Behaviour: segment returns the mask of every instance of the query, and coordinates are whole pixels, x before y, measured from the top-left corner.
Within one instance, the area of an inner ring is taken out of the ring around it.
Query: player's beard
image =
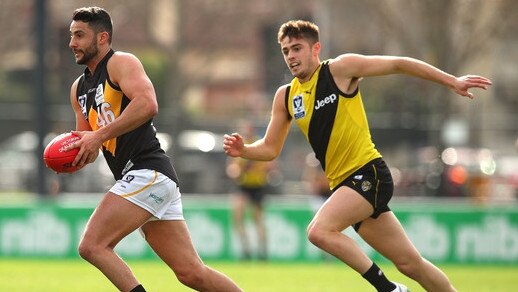
[[[96,43],[95,38],[94,40],[90,46],[80,51],[82,51],[83,55],[82,57],[76,60],[76,63],[81,65],[85,65],[91,60],[95,57],[96,57],[99,51],[98,47]]]

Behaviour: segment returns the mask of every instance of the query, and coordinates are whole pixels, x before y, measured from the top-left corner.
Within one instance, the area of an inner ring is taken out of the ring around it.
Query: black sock
[[[146,291],[142,285],[140,283],[139,285],[133,288],[130,292],[146,292]]]
[[[394,284],[386,278],[384,274],[378,266],[374,263],[373,264],[369,269],[367,272],[362,275],[366,280],[376,288],[378,292],[392,291],[396,288],[395,284]]]

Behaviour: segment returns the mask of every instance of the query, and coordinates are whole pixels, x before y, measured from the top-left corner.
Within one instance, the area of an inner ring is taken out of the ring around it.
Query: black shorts
[[[240,186],[240,190],[242,194],[246,196],[253,204],[257,205],[261,205],[265,195],[266,189],[266,187],[262,186],[256,187],[252,187]]]
[[[351,175],[336,187],[332,190],[334,191],[343,185],[353,189],[367,200],[372,205],[374,210],[371,216],[373,218],[377,218],[382,213],[390,211],[388,204],[393,195],[394,186],[390,170],[382,158],[378,158],[369,162]],[[361,223],[361,222],[352,225],[357,232]]]

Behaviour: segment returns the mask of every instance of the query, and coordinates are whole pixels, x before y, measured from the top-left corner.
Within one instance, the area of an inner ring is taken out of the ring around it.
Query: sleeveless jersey
[[[319,67],[308,82],[300,83],[298,78],[294,78],[287,89],[286,98],[286,107],[291,118],[293,118],[305,136],[325,172],[330,184],[332,190],[349,176],[368,162],[381,156],[375,147],[372,141],[367,119],[358,87],[352,94],[346,94],[339,90],[329,69],[328,60],[321,63]]]
[[[162,149],[156,135],[156,131],[150,119],[137,128],[118,137],[105,141],[102,145],[102,152],[116,180],[120,180],[127,171],[139,169],[150,169],[158,171],[169,177],[178,184],[177,175],[168,157]],[[77,100],[85,119],[86,119],[94,132],[119,117],[131,100],[110,80],[107,68],[108,60],[113,56],[114,51],[110,50],[97,66],[93,75],[87,67],[78,82],[77,91]]]
[[[245,187],[249,187],[253,188],[266,186],[268,182],[268,162],[250,160],[239,158],[238,162],[242,171],[239,180],[239,185]]]

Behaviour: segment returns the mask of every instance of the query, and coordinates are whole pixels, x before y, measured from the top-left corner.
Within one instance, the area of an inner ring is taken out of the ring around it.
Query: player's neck
[[[111,48],[109,47],[107,47],[99,51],[95,58],[92,59],[87,65],[91,75],[92,74],[93,75],[97,66],[109,52]]]
[[[311,72],[312,73],[305,76],[302,78],[297,78],[299,79],[299,83],[304,83],[310,81],[313,76],[318,69],[320,65],[320,62],[316,62],[318,63],[313,64],[308,71],[309,72]]]

